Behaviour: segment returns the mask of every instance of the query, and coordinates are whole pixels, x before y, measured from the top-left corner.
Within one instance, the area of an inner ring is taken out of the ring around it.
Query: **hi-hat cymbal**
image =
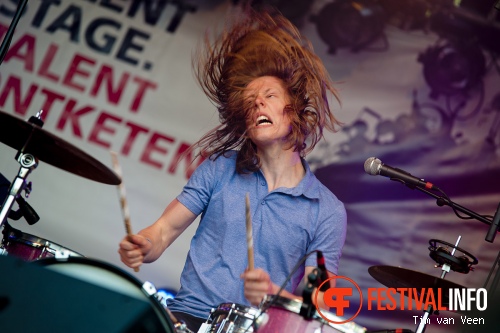
[[[44,130],[38,126],[8,114],[0,110],[0,141],[13,148],[19,150],[23,149],[23,153],[29,153],[40,160],[51,165],[82,177],[106,184],[117,185],[121,183],[120,179],[113,171],[91,156],[67,142]],[[28,143],[25,147],[25,143],[29,139]]]
[[[442,305],[445,306],[449,305],[449,294],[448,290],[453,288],[464,289],[465,287],[444,279],[419,272],[394,266],[373,266],[368,269],[369,274],[379,282],[390,288],[415,288],[419,290],[441,289],[443,299]]]

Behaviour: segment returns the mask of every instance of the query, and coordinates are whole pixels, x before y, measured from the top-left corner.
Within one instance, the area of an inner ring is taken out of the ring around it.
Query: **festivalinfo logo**
[[[486,288],[395,288],[385,287],[383,288],[368,288],[366,292],[367,311],[375,311],[413,310],[426,311],[451,311],[455,312],[476,311],[485,311],[488,306],[488,294]],[[360,312],[363,304],[363,294],[358,284],[350,278],[343,276],[335,276],[324,281],[315,293],[315,304],[318,304],[319,291],[322,285],[336,279],[337,285],[340,281],[344,282],[342,287],[330,287],[322,295],[324,303],[339,317],[344,317],[346,312],[355,312],[353,316],[341,321],[336,321],[322,313],[322,309],[316,306],[317,312],[326,320],[335,324],[341,324],[354,320]],[[484,318],[472,318],[462,314],[460,318],[463,324],[484,324]]]

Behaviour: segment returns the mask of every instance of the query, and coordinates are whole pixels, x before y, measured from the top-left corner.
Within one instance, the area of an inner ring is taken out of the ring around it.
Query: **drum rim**
[[[300,309],[303,303],[300,299],[293,299],[278,295],[269,294],[264,297],[260,307],[265,308],[264,312],[267,312],[270,307],[275,306],[280,308],[291,312],[295,314],[300,315]],[[325,320],[321,315],[319,315],[316,309],[314,313],[313,319],[318,320],[323,323],[342,332],[350,333],[359,332],[366,332],[366,328],[358,324],[353,321],[346,322],[341,324],[337,323],[330,322],[329,320]],[[326,311],[322,314],[331,319],[343,319],[330,312]]]
[[[153,295],[148,294],[143,287],[144,283],[131,274],[112,264],[101,259],[85,257],[70,257],[64,258],[48,257],[40,259],[31,263],[45,267],[48,266],[62,264],[96,264],[90,266],[96,267],[111,271],[111,273],[117,273],[120,277],[124,277],[138,287],[150,303],[158,317],[165,321],[161,321],[168,326],[167,328],[172,331],[166,333],[175,333],[175,325],[169,317],[167,312],[159,300]]]
[[[138,286],[142,288],[143,283],[137,278],[131,274],[101,259],[95,258],[70,256],[66,258],[46,257],[33,262],[34,263],[43,266],[48,266],[54,264],[74,263],[87,264],[96,264],[91,266],[96,266],[99,268],[103,268],[108,269],[112,271],[112,273],[116,273],[121,276],[126,278]]]
[[[27,233],[13,227],[7,222],[4,224],[4,228],[2,232],[4,236],[2,243],[5,246],[9,242],[21,242],[35,248],[42,248],[47,247],[56,251],[61,249],[69,251],[69,252],[83,257],[82,254],[69,248],[45,238],[40,237],[33,234]],[[19,233],[21,235],[19,237],[15,234]]]
[[[232,310],[238,312],[236,313],[249,314],[253,316],[259,315],[261,311],[258,308],[241,304],[237,303],[234,303],[227,302],[219,304],[216,309],[214,309],[213,313],[221,312],[225,312],[227,308],[230,312]]]
[[[300,299],[293,299],[278,295],[271,294],[267,294],[264,298],[261,304],[261,307],[266,307],[266,309],[271,306],[275,305],[279,306],[284,309],[292,312],[298,314],[300,313],[300,310],[303,303]]]

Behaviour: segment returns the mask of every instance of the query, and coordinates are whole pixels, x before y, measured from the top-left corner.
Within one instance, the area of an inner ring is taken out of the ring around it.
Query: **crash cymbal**
[[[415,288],[419,290],[438,289],[442,290],[443,301],[442,305],[445,306],[449,305],[449,294],[448,290],[453,288],[464,289],[465,287],[444,279],[419,272],[394,266],[373,266],[368,269],[369,274],[379,282],[390,288]]]
[[[8,114],[0,110],[0,142],[18,150],[23,149],[23,153],[30,153],[40,160],[51,165],[79,176],[99,182],[112,185],[118,185],[121,181],[113,171],[91,156],[67,142],[44,130],[38,126]],[[28,145],[24,145],[29,138]]]

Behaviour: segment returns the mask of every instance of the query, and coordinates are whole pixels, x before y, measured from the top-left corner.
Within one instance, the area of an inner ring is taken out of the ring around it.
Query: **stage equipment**
[[[104,183],[117,185],[121,182],[117,175],[103,164],[81,150],[61,139],[42,129],[43,124],[41,111],[27,121],[25,121],[0,111],[0,142],[18,150],[15,158],[21,166],[16,177],[10,186],[8,194],[3,203],[0,213],[0,228],[6,220],[14,202],[25,191],[27,197],[31,190],[31,183],[27,183],[27,177],[38,165],[39,160],[43,161],[56,167],[85,178]]]
[[[8,256],[0,256],[0,266],[3,274],[0,275],[0,332],[18,332],[85,333],[91,332],[114,333],[174,333],[174,328],[165,310],[156,298],[154,286],[148,282],[142,283],[131,275],[114,266],[102,261],[76,257],[64,259],[49,258],[31,262]]]
[[[314,2],[315,1],[293,0],[251,0],[251,6],[258,10],[262,8],[270,7],[278,9],[280,13],[293,23],[298,29],[301,29],[306,21],[307,17]],[[240,1],[235,1],[236,4]]]
[[[310,20],[316,24],[317,32],[320,37],[329,47],[328,53],[335,54],[338,48],[348,48],[353,52],[357,52],[367,48],[379,39],[383,39],[385,44],[382,50],[387,50],[387,43],[384,32],[385,24],[385,13],[382,7],[375,0],[361,0],[357,1],[345,0],[337,0],[327,4],[320,10],[318,15],[313,15]]]
[[[62,246],[56,243],[21,231],[10,226],[7,221],[4,225],[2,230],[3,236],[0,246],[0,255],[10,255],[28,261],[33,261],[45,258],[53,257],[64,258],[70,256],[84,256],[79,253]]]
[[[300,313],[303,307],[302,302],[283,297],[276,295],[267,295],[262,302],[259,308],[244,306],[239,304],[229,303],[224,303],[212,310],[207,322],[198,333],[239,332],[244,332],[273,333],[277,332],[296,333],[311,333],[320,331],[326,333],[365,333],[367,329],[351,321],[340,324],[338,324],[346,319],[334,315],[326,311],[322,311],[321,315],[315,311],[309,319],[304,318]]]
[[[258,333],[264,333],[285,332],[289,333],[316,332],[320,331],[326,333],[334,332],[351,333],[362,333],[366,332],[366,328],[359,325],[352,321],[340,324],[347,319],[336,316],[332,313],[322,310],[320,315],[316,310],[310,319],[304,318],[300,313],[303,306],[299,300],[295,300],[275,295],[266,295],[260,307],[266,309],[268,320],[260,326]]]
[[[478,86],[486,72],[486,61],[482,49],[478,43],[465,38],[459,41],[439,41],[435,45],[430,47],[418,56],[418,62],[422,63],[424,77],[431,90],[430,97],[435,99],[442,94],[447,96],[460,95],[465,95],[472,89]]]
[[[430,257],[434,259],[438,264],[442,271],[440,278],[435,277],[422,273],[398,267],[386,266],[373,266],[368,269],[370,275],[382,284],[399,292],[398,288],[411,288],[421,292],[417,295],[427,300],[427,294],[431,289],[434,294],[441,294],[441,302],[440,306],[449,307],[451,303],[449,297],[451,288],[456,291],[466,289],[464,287],[444,279],[445,275],[451,270],[467,274],[471,270],[471,266],[479,263],[474,256],[458,247],[461,237],[459,236],[455,245],[445,242],[433,239],[429,240]],[[427,309],[424,309],[424,313],[416,330],[415,333],[424,333],[430,315],[439,313],[439,309],[434,308],[429,304]],[[444,248],[437,246],[438,242],[453,248],[451,252]],[[465,255],[458,258],[454,256],[456,249]]]
[[[429,245],[430,256],[438,265],[435,267],[443,267],[447,265],[452,270],[460,273],[467,274],[475,268],[471,267],[478,264],[478,259],[468,252],[450,243],[440,240],[434,239],[429,240],[430,247]],[[459,256],[455,255],[455,251],[462,253]],[[453,250],[449,251],[450,246]],[[441,244],[445,246],[439,246],[438,244]]]
[[[431,239],[429,250],[431,250],[430,257],[434,259],[443,270],[441,278],[451,269],[458,272],[464,273],[468,273],[472,270],[472,266],[478,263],[474,256],[458,247],[461,237],[460,235],[454,246],[446,242]],[[497,209],[492,219],[489,216],[481,215],[454,202],[438,187],[433,188],[444,195],[440,196],[435,193],[428,190],[424,187],[418,186],[413,186],[412,189],[416,189],[436,199],[437,206],[448,206],[452,208],[456,216],[462,219],[475,219],[490,226],[485,239],[488,242],[492,242],[499,231],[500,219],[500,203],[498,204]],[[497,288],[500,281],[500,251],[497,257],[484,284],[484,289],[488,290],[488,294],[500,300],[500,292]],[[425,313],[423,317],[416,333],[422,333],[425,328],[426,320],[433,311],[430,307]],[[384,276],[378,273],[376,268],[370,267],[369,271],[372,276],[377,279]],[[453,248],[451,252],[437,246],[438,241]],[[456,250],[463,253],[463,256],[459,257],[454,256]],[[435,279],[435,283],[441,285],[445,283]],[[391,282],[388,280],[379,280],[380,283]],[[426,282],[424,275],[419,277]],[[365,169],[368,161],[373,158],[369,158],[365,164]],[[466,216],[460,215],[459,212],[468,215]],[[419,282],[415,280],[411,284]],[[398,274],[393,272],[390,274]]]

